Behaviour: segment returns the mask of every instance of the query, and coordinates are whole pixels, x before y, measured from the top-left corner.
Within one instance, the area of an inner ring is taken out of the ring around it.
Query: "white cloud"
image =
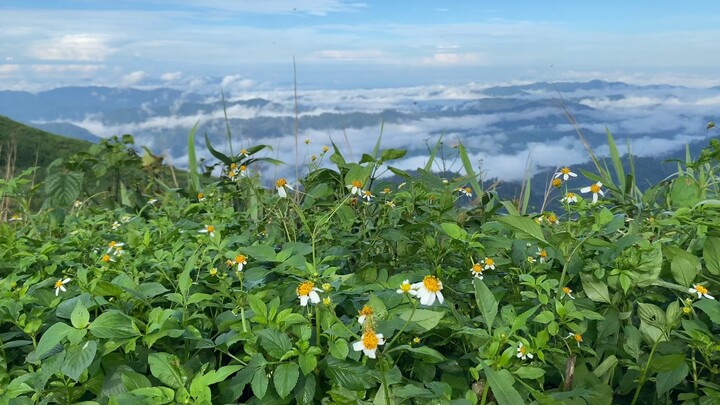
[[[162,74],[160,77],[162,81],[168,82],[172,82],[180,80],[182,77],[182,73],[180,72],[169,72]]]
[[[125,87],[137,85],[145,79],[147,75],[144,71],[135,71],[123,76],[121,80],[121,85]]]
[[[9,75],[10,75],[16,72],[20,71],[20,66],[16,64],[3,64],[1,65],[0,66],[0,76]]]
[[[31,66],[32,70],[37,73],[45,74],[64,73],[71,72],[90,73],[94,73],[99,71],[105,68],[105,65],[87,64],[71,64],[67,65],[63,64],[58,65],[48,64],[37,64]]]
[[[30,46],[28,53],[31,57],[42,60],[94,61],[103,61],[116,50],[106,44],[106,39],[103,35],[85,34],[69,34],[43,41],[38,42]]]
[[[235,75],[229,75],[224,77],[221,83],[221,88],[230,88],[230,87],[243,89],[247,89],[252,87],[256,84],[252,79],[245,78],[241,75],[237,74]]]
[[[430,58],[422,58],[421,63],[425,65],[445,66],[450,65],[478,65],[483,64],[483,59],[480,54],[472,53],[456,53],[442,52],[433,54]]]

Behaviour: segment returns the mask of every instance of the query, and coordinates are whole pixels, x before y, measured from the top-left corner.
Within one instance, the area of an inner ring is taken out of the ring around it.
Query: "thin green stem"
[[[487,401],[487,397],[489,392],[489,383],[486,378],[484,385],[481,401],[481,405],[485,405]]]
[[[649,369],[653,356],[659,342],[659,340],[654,343],[654,344],[649,355],[648,361],[643,369],[638,385],[633,398],[631,404],[632,405],[636,404],[640,394],[642,387],[646,380],[647,373]]]
[[[320,314],[320,305],[316,305],[315,328],[316,326],[316,346],[320,348],[321,340],[321,335]]]
[[[410,315],[405,323],[402,328],[395,333],[395,335],[391,341],[385,345],[384,352],[388,351],[392,345],[404,331],[412,320],[417,308],[416,304],[408,297],[408,299],[411,303],[413,306],[412,311]]]

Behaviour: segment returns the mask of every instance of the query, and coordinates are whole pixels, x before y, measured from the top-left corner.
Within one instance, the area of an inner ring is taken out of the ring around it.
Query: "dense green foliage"
[[[720,289],[720,249],[717,144],[706,150],[699,161],[686,161],[671,180],[640,191],[614,151],[608,166],[598,161],[597,172],[569,178],[551,191],[555,199],[566,197],[556,212],[526,213],[522,203],[502,202],[492,190],[482,190],[462,145],[457,150],[469,176],[443,180],[425,168],[411,176],[386,164],[405,155],[401,150],[376,150],[356,163],[345,161],[337,149],[322,150],[308,164],[310,171],[297,185],[279,179],[268,191],[254,170],[262,145],[228,157],[212,149],[224,176],[207,184],[191,171],[188,193],[168,187],[116,140],[89,154],[81,154],[58,163],[66,177],[48,185],[48,202],[41,211],[23,212],[23,219],[0,224],[0,404],[78,403],[91,404],[234,403],[405,403],[504,404],[720,403],[720,304],[709,296]],[[86,172],[107,180],[118,199],[85,199]],[[0,192],[27,210],[22,178],[0,183]],[[405,179],[402,185],[382,184],[385,169]],[[127,188],[141,179],[141,189]],[[327,158],[334,167],[320,165]]]

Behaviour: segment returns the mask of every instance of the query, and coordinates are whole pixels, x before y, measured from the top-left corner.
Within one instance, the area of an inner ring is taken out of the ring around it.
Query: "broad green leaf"
[[[349,346],[347,341],[343,338],[339,338],[335,340],[330,340],[328,343],[328,348],[331,355],[337,359],[342,360],[348,357],[349,351]]]
[[[269,383],[269,379],[265,371],[265,367],[263,366],[254,372],[251,382],[251,388],[254,394],[258,399],[262,399],[265,397]]]
[[[545,371],[541,368],[537,367],[521,367],[513,372],[514,374],[521,378],[528,379],[538,379],[545,375]]]
[[[399,159],[403,157],[407,154],[407,150],[393,149],[389,149],[381,152],[381,156],[380,157],[383,162],[387,162],[387,161]]]
[[[658,397],[662,397],[663,395],[682,382],[688,374],[690,370],[685,361],[681,361],[674,369],[659,372],[656,376],[655,386]]]
[[[89,330],[94,336],[100,338],[115,339],[132,338],[130,337],[140,336],[141,334],[134,323],[132,318],[116,310],[112,310],[99,315],[89,326]]]
[[[549,244],[545,239],[539,224],[529,217],[519,216],[504,216],[497,219],[498,221],[510,230],[520,239],[533,239],[547,245]]]
[[[691,286],[701,268],[700,259],[684,250],[673,246],[667,246],[663,248],[663,252],[671,261],[670,267],[674,280],[679,284],[686,287]]]
[[[138,388],[130,392],[131,394],[146,398],[153,404],[166,404],[174,402],[175,392],[173,389],[166,387],[144,387],[142,388]]]
[[[262,329],[256,333],[260,338],[261,346],[266,350],[268,354],[277,359],[282,358],[284,354],[292,349],[292,343],[289,337],[284,333],[274,329]]]
[[[81,342],[80,344],[71,346],[67,349],[65,359],[61,371],[67,376],[78,382],[82,373],[90,366],[97,352],[97,340],[91,340],[89,341]]]
[[[285,398],[291,392],[298,382],[299,374],[299,369],[297,363],[286,363],[280,365],[275,369],[273,377],[274,386],[278,394],[281,398]]]
[[[553,312],[549,311],[542,311],[541,313],[536,316],[533,320],[538,323],[545,324],[549,323],[554,320],[555,320],[555,315]]]
[[[581,273],[580,276],[583,290],[588,297],[592,300],[596,302],[602,302],[610,304],[611,301],[607,284],[601,281],[596,279],[592,274],[585,273]]]
[[[410,320],[419,327],[420,330],[424,331],[428,331],[434,328],[444,316],[444,312],[421,309],[414,310],[408,309],[400,314],[399,316],[402,320],[406,321]]]
[[[507,370],[494,371],[491,367],[484,365],[483,369],[498,405],[512,405],[523,404],[525,402],[513,385],[515,381],[511,373]]]
[[[441,227],[443,230],[450,238],[463,241],[467,239],[467,232],[456,224],[454,223],[441,223]]]
[[[327,357],[321,363],[321,367],[325,375],[336,385],[352,390],[364,390],[374,387],[377,383],[370,375],[369,371],[366,367],[353,362],[342,360],[338,360],[332,357]]]
[[[317,359],[315,355],[311,354],[300,354],[298,357],[298,363],[304,375],[308,375],[310,373],[316,368],[317,364]]]
[[[314,399],[316,390],[316,378],[314,374],[311,374],[304,377],[300,377],[298,385],[295,390],[295,399],[299,405],[309,405],[314,403]]]
[[[144,375],[131,370],[127,370],[122,373],[121,379],[122,383],[126,390],[131,391],[141,388],[147,388],[152,386],[152,384],[148,378]]]
[[[715,325],[720,325],[720,303],[716,300],[700,299],[693,304],[694,307],[699,309],[705,313]]]
[[[67,334],[74,330],[71,326],[61,322],[58,322],[49,327],[42,336],[35,351],[35,357],[39,359],[53,348],[65,338]]]
[[[71,314],[71,322],[73,326],[78,329],[83,329],[88,325],[89,319],[89,313],[83,304],[82,301],[78,301],[75,308]]]
[[[476,304],[483,317],[483,320],[488,330],[488,333],[491,333],[494,321],[498,313],[498,303],[494,296],[487,286],[480,280],[475,279],[473,282],[475,290],[475,298]]]
[[[151,353],[148,358],[148,362],[152,375],[159,379],[164,384],[169,387],[177,389],[184,387],[185,381],[185,373],[183,369],[180,365],[179,359],[174,355],[167,353]]]
[[[79,197],[82,187],[84,175],[79,172],[66,172],[54,167],[54,170],[45,178],[45,193],[49,198],[53,206],[60,207],[68,207]]]
[[[708,237],[705,241],[703,245],[703,257],[705,262],[705,266],[710,273],[714,275],[720,275],[720,238],[714,237]]]

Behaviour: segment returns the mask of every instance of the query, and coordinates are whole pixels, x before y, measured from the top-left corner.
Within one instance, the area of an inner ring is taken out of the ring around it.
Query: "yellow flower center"
[[[109,262],[111,258],[108,254],[106,254],[102,257],[102,261],[105,262]]]
[[[580,334],[575,333],[574,335],[573,333],[573,337],[578,344],[582,342],[583,340],[582,335]]]
[[[539,252],[539,256],[543,258],[546,258],[548,255],[545,249],[543,249]]]
[[[213,276],[215,276],[218,272],[217,268],[213,268],[215,267],[211,268],[210,273]]]
[[[207,231],[209,232],[213,232],[215,231],[215,227],[212,225],[208,225],[206,228]]]
[[[385,194],[389,194],[391,191],[391,189],[386,187],[385,189],[384,187],[383,193]]]
[[[405,294],[409,293],[411,289],[411,284],[409,283],[405,283],[405,282],[401,284],[400,288]]]
[[[111,248],[115,247],[117,243],[114,241],[112,241],[107,245]]]
[[[379,341],[378,337],[377,336],[374,331],[370,330],[368,330],[363,334],[362,339],[363,344],[365,348],[369,350],[373,350],[377,349]]]
[[[230,171],[234,171],[235,170],[237,166],[236,163],[232,162],[234,163],[231,163],[230,167]]]
[[[327,146],[323,146],[322,150],[323,152],[327,152],[329,151],[329,147]]]
[[[551,183],[553,187],[559,188],[562,184],[562,180],[558,178],[554,178]]]
[[[566,195],[567,200],[574,199],[576,195],[574,193],[570,192],[569,191]]]
[[[600,186],[596,185],[598,184],[594,184],[590,186],[590,191],[595,194],[599,193],[600,191]]]
[[[696,284],[695,289],[698,293],[705,295],[703,294],[708,294],[708,289],[701,285],[697,285]]]
[[[564,167],[559,171],[564,175],[566,175],[570,173],[571,172],[570,168],[566,167]]]
[[[55,286],[56,289],[61,287],[62,285],[63,287],[63,282],[61,278],[60,280],[56,281]]]
[[[363,187],[363,183],[358,180],[355,180],[351,182],[351,185],[356,188],[361,188]]]
[[[306,281],[302,283],[297,287],[296,292],[298,296],[306,296],[310,294],[314,287],[314,282],[310,281]]]
[[[313,162],[317,160],[317,156],[313,154],[312,156],[311,154],[311,161],[313,161]]]
[[[527,350],[525,346],[519,346],[519,353],[521,353],[521,355],[525,355],[527,352]]]
[[[373,314],[373,311],[371,307],[367,305],[366,305],[359,311],[359,315],[362,316],[362,315],[369,316]]]
[[[198,199],[202,199],[204,198],[204,194],[202,193],[198,193],[197,197]]]
[[[276,187],[282,187],[286,186],[287,182],[285,178],[281,178],[276,181]]]
[[[242,165],[241,164],[240,169],[241,172],[245,172],[247,169],[248,168],[244,165]]]
[[[240,155],[247,155],[248,153],[248,152],[246,149],[242,149],[240,153],[242,154]]]
[[[366,197],[372,197],[372,193],[369,191],[364,191],[365,198]]]
[[[433,293],[436,293],[442,290],[442,285],[440,281],[434,276],[432,276],[428,275],[430,276],[425,276],[423,280],[423,284],[427,290]]]
[[[572,293],[572,290],[568,287],[563,287],[562,290],[564,293],[568,295]]]
[[[494,264],[494,260],[490,258],[485,258],[484,263],[488,266],[493,266]]]
[[[556,222],[557,222],[557,217],[556,215],[551,213],[547,217],[548,221],[553,223]]]
[[[246,261],[246,256],[244,255],[237,255],[235,258],[235,262],[239,264],[241,263],[245,263]]]
[[[464,191],[466,194],[470,194],[472,192],[471,188],[467,187],[465,189],[464,187]]]
[[[478,263],[477,263],[473,265],[472,270],[475,273],[482,273],[483,271],[483,270],[482,266]]]

